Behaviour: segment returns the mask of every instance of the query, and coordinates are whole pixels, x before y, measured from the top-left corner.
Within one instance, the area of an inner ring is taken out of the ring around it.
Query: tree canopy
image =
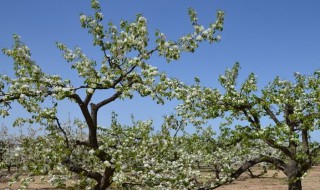
[[[80,14],[80,24],[93,38],[92,44],[100,50],[101,61],[92,59],[79,47],[71,49],[65,44],[57,42],[56,45],[71,68],[78,74],[79,80],[45,72],[32,58],[31,51],[18,34],[13,34],[13,47],[3,49],[3,53],[13,59],[12,74],[0,74],[0,115],[6,118],[15,107],[15,103],[19,104],[29,113],[31,117],[18,117],[12,125],[21,126],[25,124],[45,126],[45,133],[38,136],[34,134],[14,139],[19,146],[15,148],[10,145],[13,138],[7,138],[0,142],[1,147],[0,168],[10,167],[13,160],[19,167],[17,173],[30,172],[30,176],[22,180],[24,189],[32,180],[32,175],[46,175],[50,177],[49,182],[59,187],[64,187],[72,174],[76,174],[79,180],[72,188],[103,190],[112,186],[121,189],[214,189],[231,182],[248,170],[251,174],[250,168],[256,165],[263,166],[263,173],[270,164],[287,175],[289,190],[302,190],[301,180],[315,163],[319,162],[320,143],[312,141],[310,135],[319,128],[320,90],[320,70],[316,71],[311,75],[294,74],[294,81],[287,80],[277,77],[264,88],[259,88],[257,84],[257,76],[252,72],[243,83],[238,83],[240,64],[236,64],[219,77],[220,88],[205,87],[197,76],[193,85],[189,85],[158,70],[151,58],[157,55],[164,58],[168,62],[179,60],[183,53],[194,53],[202,42],[214,43],[219,41],[224,22],[224,11],[218,11],[214,22],[205,27],[199,23],[196,11],[191,8],[188,11],[193,31],[182,35],[175,40],[170,40],[159,30],[154,31],[154,37],[150,33],[147,20],[142,14],[137,14],[134,21],[121,20],[120,24],[106,23],[99,2],[92,0],[91,7],[94,11],[93,15]],[[125,125],[118,121],[116,113],[112,114],[110,126],[102,126],[100,122],[104,119],[98,112],[119,100],[131,99],[135,96],[150,97],[159,105],[176,98],[182,103],[176,107],[177,114],[165,116],[163,123],[159,130],[154,130],[152,120],[136,121],[132,115],[132,125]],[[58,113],[64,108],[59,105],[64,101],[75,104],[83,116],[73,122],[60,120]],[[205,122],[215,119],[221,121],[219,130],[212,126],[207,127]],[[198,129],[194,134],[186,130],[187,125]],[[204,166],[209,172],[204,176],[200,171]]]
[[[87,57],[78,46],[73,51],[61,43],[57,43],[57,47],[62,51],[65,59],[83,80],[83,85],[77,86],[69,79],[64,79],[60,76],[43,72],[39,65],[31,57],[31,51],[21,40],[19,35],[14,35],[14,46],[10,49],[3,49],[4,54],[12,58],[14,75],[1,75],[1,115],[5,116],[9,115],[8,109],[11,102],[17,102],[21,105],[31,114],[30,118],[18,118],[13,125],[21,125],[25,123],[38,123],[46,127],[50,134],[55,136],[59,133],[58,139],[64,139],[59,149],[53,149],[62,154],[59,160],[69,171],[91,179],[95,181],[94,189],[106,189],[114,182],[121,181],[121,177],[117,178],[126,168],[121,160],[123,155],[118,153],[122,151],[122,146],[127,147],[126,143],[134,144],[138,138],[139,142],[144,137],[139,137],[139,133],[149,134],[148,124],[134,124],[140,126],[139,130],[130,129],[122,135],[121,129],[114,129],[125,143],[119,145],[116,139],[112,142],[108,142],[113,139],[103,139],[104,129],[99,126],[98,111],[103,107],[118,99],[132,98],[135,94],[152,97],[157,103],[163,104],[165,98],[171,99],[171,89],[179,87],[181,83],[176,79],[167,77],[165,73],[159,72],[157,68],[149,63],[149,58],[156,53],[160,56],[165,57],[168,62],[179,59],[182,52],[193,52],[198,48],[198,44],[204,41],[212,43],[219,41],[220,37],[215,33],[222,30],[223,24],[223,12],[218,10],[216,20],[206,28],[198,23],[196,12],[190,8],[188,12],[194,32],[189,34],[185,34],[175,41],[167,40],[165,34],[159,31],[155,31],[155,45],[150,45],[147,19],[140,14],[136,14],[136,20],[132,22],[121,20],[119,29],[112,23],[104,24],[102,12],[98,1],[94,0],[90,4],[94,12],[93,16],[81,14],[80,19],[81,25],[93,38],[93,45],[100,48],[103,62],[99,63]],[[86,139],[80,138],[71,139],[57,116],[60,100],[66,100],[76,103],[81,111],[84,121],[83,125],[88,131]],[[99,91],[104,93],[103,98],[93,103],[93,96]],[[81,157],[86,151],[93,156],[83,163]],[[136,132],[137,137],[131,137],[134,139],[124,139],[129,132]],[[140,148],[138,153],[148,155],[142,150],[151,150],[137,144]],[[92,165],[85,162],[92,162],[96,164]],[[133,156],[137,153],[127,153]],[[157,143],[162,143],[158,139]],[[78,149],[82,149],[79,153]]]
[[[248,160],[240,168],[229,176],[235,178],[252,166],[259,163],[264,162],[270,163],[285,173],[288,177],[289,189],[301,189],[301,178],[311,167],[315,161],[320,147],[311,145],[310,134],[319,129],[319,81],[319,71],[315,71],[313,75],[306,76],[295,72],[295,81],[283,80],[279,77],[262,89],[258,91],[257,78],[252,72],[243,83],[238,86],[237,79],[240,67],[239,63],[236,63],[232,69],[226,70],[225,74],[219,77],[219,81],[223,87],[224,91],[201,86],[199,80],[196,85],[187,88],[184,96],[180,96],[185,101],[178,109],[181,115],[191,120],[195,124],[203,124],[203,121],[220,117],[225,120],[220,127],[222,134],[227,141],[234,144],[241,143],[250,150],[255,147],[259,143],[261,147],[266,146],[271,148],[270,152],[259,151],[257,155],[248,152]]]

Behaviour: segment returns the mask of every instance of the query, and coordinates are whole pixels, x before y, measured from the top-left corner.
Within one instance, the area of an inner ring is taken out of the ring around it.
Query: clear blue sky
[[[163,59],[153,58],[154,64],[170,76],[174,76],[187,83],[192,83],[194,77],[198,75],[204,85],[218,87],[217,78],[227,67],[231,67],[236,61],[240,62],[242,68],[240,78],[245,77],[248,73],[254,72],[258,77],[261,88],[278,75],[286,79],[291,79],[294,72],[298,71],[303,74],[310,74],[315,70],[320,68],[320,10],[320,1],[316,0],[303,1],[299,0],[243,0],[235,1],[217,0],[197,1],[169,0],[155,1],[139,0],[135,1],[125,0],[100,1],[106,22],[111,21],[116,24],[122,19],[133,20],[136,13],[142,13],[148,20],[148,25],[152,35],[156,28],[167,34],[168,38],[174,39],[183,34],[192,31],[187,13],[188,7],[193,7],[198,13],[200,23],[206,25],[215,19],[216,10],[225,10],[225,24],[221,42],[213,45],[204,44],[193,54],[184,54],[180,61],[167,64]],[[62,58],[61,54],[54,45],[56,41],[62,42],[71,47],[80,46],[89,57],[99,59],[101,53],[91,46],[92,37],[80,27],[79,13],[91,13],[90,6],[90,1],[69,0],[31,1],[6,0],[1,2],[0,11],[0,48],[12,46],[12,34],[16,33],[22,36],[22,40],[30,47],[33,54],[33,59],[47,71],[56,74],[60,74],[64,77],[75,76],[70,70],[68,65]],[[157,125],[161,123],[162,115],[172,113],[176,102],[171,102],[164,106],[160,106],[148,99],[137,98],[132,101],[116,102],[111,105],[100,114],[100,119],[104,123],[109,120],[111,110],[116,111],[123,122],[129,123],[131,112],[135,115],[137,119],[154,119]],[[1,73],[10,73],[11,60],[0,54]],[[71,117],[77,117],[79,113],[75,104],[62,111],[62,119],[66,119],[66,113],[71,112]],[[11,119],[7,118],[3,123],[9,123]],[[15,110],[14,113],[23,113]]]

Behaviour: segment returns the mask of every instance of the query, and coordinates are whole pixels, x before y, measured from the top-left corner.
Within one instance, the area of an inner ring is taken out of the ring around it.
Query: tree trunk
[[[288,190],[302,190],[301,178],[303,173],[301,169],[300,163],[299,165],[296,161],[291,160],[287,167],[286,167],[284,172],[287,176],[288,180]]]
[[[115,170],[110,168],[106,168],[104,172],[104,174],[100,180],[96,182],[98,182],[98,183],[94,188],[94,190],[105,190],[109,188],[111,186],[112,182],[112,177],[114,173]]]
[[[112,184],[107,182],[101,181],[103,182],[99,182],[94,186],[94,190],[107,190],[111,185]]]
[[[302,190],[301,178],[299,177],[291,177],[293,178],[289,178],[289,182],[288,186],[289,184],[288,190]]]

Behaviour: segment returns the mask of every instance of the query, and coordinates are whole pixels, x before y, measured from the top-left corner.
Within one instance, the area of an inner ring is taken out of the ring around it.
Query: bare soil
[[[269,170],[266,174],[261,177],[257,178],[251,178],[248,174],[244,174],[237,180],[230,184],[219,187],[218,190],[287,190],[288,188],[286,180],[286,176],[282,172],[274,170]],[[320,190],[320,166],[314,166],[302,182],[303,188],[305,190]],[[30,184],[28,190],[59,190],[46,183],[40,181],[40,177],[36,176],[36,181]],[[8,184],[8,179],[1,177],[0,180],[0,190],[14,190],[18,189],[19,185],[15,184],[10,188]]]
[[[218,190],[286,190],[288,189],[286,176],[281,171],[269,170],[264,176],[257,178],[250,178],[249,175],[244,174],[237,180],[230,184],[219,187]],[[320,190],[320,166],[314,166],[309,172],[302,182],[302,186],[304,190]]]
[[[34,176],[35,181],[34,182],[30,182],[30,184],[27,189],[28,190],[61,190],[63,189],[58,189],[52,186],[47,182],[46,181],[48,180],[42,182],[40,179],[40,176]],[[10,180],[10,178],[1,177],[0,180],[0,190],[16,190],[20,188],[21,183],[15,183],[11,186],[10,187],[8,183]],[[23,176],[21,177],[25,177],[27,176]],[[12,178],[12,175],[11,176]]]

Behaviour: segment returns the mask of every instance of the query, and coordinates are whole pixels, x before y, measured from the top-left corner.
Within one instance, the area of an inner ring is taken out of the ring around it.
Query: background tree
[[[22,159],[21,159],[19,155],[21,151],[20,145],[23,137],[22,135],[15,135],[9,134],[8,129],[5,125],[2,125],[0,131],[1,138],[0,143],[0,169],[6,169],[8,174],[11,173],[11,168],[13,167],[17,168],[22,164],[20,164]]]
[[[65,59],[71,64],[71,68],[77,71],[84,84],[76,87],[69,79],[63,80],[60,76],[44,73],[38,65],[32,60],[29,48],[22,43],[18,35],[14,35],[14,45],[12,49],[4,49],[3,52],[14,59],[14,76],[1,75],[0,87],[1,93],[0,104],[5,107],[0,109],[3,116],[9,115],[7,108],[10,102],[15,101],[22,105],[32,115],[31,118],[18,118],[13,125],[20,125],[26,122],[32,123],[36,122],[47,127],[47,130],[58,129],[64,140],[64,153],[63,165],[70,171],[82,176],[92,179],[96,182],[94,189],[105,189],[111,185],[115,171],[116,171],[114,157],[103,148],[101,148],[101,142],[98,136],[98,112],[103,107],[118,99],[132,98],[135,94],[152,97],[158,103],[164,103],[164,96],[167,91],[180,85],[177,80],[168,78],[164,73],[160,73],[157,68],[148,63],[150,56],[156,53],[166,58],[168,62],[179,59],[182,52],[194,52],[200,42],[207,41],[211,43],[219,41],[220,37],[215,35],[216,31],[221,31],[223,22],[223,12],[218,12],[216,21],[206,28],[198,24],[195,10],[189,9],[190,18],[194,29],[193,33],[185,35],[175,41],[167,40],[163,33],[156,31],[154,47],[150,49],[149,36],[147,28],[147,20],[142,16],[137,14],[135,22],[121,21],[119,29],[110,22],[106,28],[103,23],[103,17],[98,0],[92,0],[91,6],[95,12],[93,16],[80,15],[81,24],[93,37],[93,45],[98,46],[101,50],[103,61],[99,64],[95,61],[88,58],[78,47],[73,50],[68,49],[65,44],[57,43],[57,47],[62,51]],[[71,141],[62,126],[57,115],[60,100],[68,100],[77,104],[82,113],[88,133],[86,140],[81,139]],[[77,159],[72,156],[73,150],[82,149],[93,152],[92,156],[101,164],[108,162],[103,171],[88,170],[84,166],[77,163]],[[93,97],[98,91],[101,96],[94,96],[101,99],[96,101]]]
[[[231,69],[228,69],[225,74],[220,76],[219,80],[224,90],[201,87],[198,80],[196,85],[187,88],[185,95],[180,97],[184,99],[184,104],[179,107],[180,114],[192,119],[190,120],[196,124],[202,124],[201,120],[205,120],[222,117],[225,121],[221,126],[221,130],[226,132],[226,141],[244,144],[250,151],[259,142],[282,154],[275,154],[263,152],[252,157],[251,153],[247,151],[247,156],[250,158],[237,169],[229,174],[229,182],[238,177],[245,171],[251,167],[259,163],[266,162],[273,165],[278,169],[284,172],[288,179],[289,190],[301,190],[301,179],[314,163],[319,146],[312,145],[310,134],[314,131],[319,129],[320,108],[319,97],[320,71],[315,71],[313,75],[307,76],[295,73],[295,81],[283,80],[278,77],[263,89],[258,91],[256,76],[252,72],[242,85],[237,86],[237,79],[240,67],[238,63]]]

